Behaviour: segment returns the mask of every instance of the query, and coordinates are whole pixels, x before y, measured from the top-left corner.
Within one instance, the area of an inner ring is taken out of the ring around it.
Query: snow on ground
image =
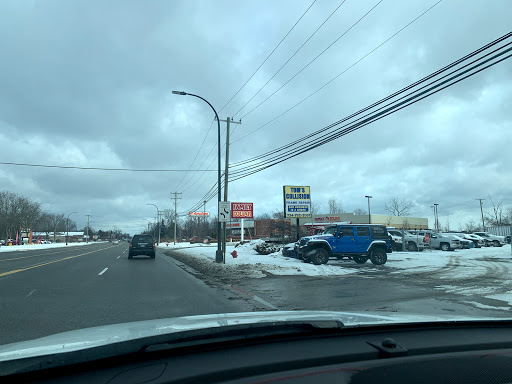
[[[5,246],[4,245],[0,246],[0,253],[19,251],[40,250],[48,249],[53,248],[72,247],[77,246],[82,246],[96,244],[99,242],[91,242],[89,243],[70,243],[67,245],[64,243],[42,244],[33,244],[21,245]]]

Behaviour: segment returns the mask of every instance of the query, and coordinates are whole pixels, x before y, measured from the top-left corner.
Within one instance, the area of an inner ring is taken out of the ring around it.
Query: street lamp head
[[[182,95],[187,95],[187,93],[183,91],[172,91],[173,94]]]
[[[372,196],[367,195],[364,197],[368,198],[372,198]]]

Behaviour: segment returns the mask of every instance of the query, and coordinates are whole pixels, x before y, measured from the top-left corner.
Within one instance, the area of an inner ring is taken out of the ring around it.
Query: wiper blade
[[[299,321],[281,321],[234,325],[186,331],[174,334],[166,335],[166,341],[149,344],[142,349],[143,352],[152,352],[184,347],[227,342],[244,342],[250,339],[260,339],[279,337],[287,337],[313,335],[332,334],[341,330],[345,325],[339,320],[301,320]]]

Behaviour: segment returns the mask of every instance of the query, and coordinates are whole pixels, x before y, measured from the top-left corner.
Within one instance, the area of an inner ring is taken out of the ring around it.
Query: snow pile
[[[9,252],[21,251],[40,250],[55,248],[82,246],[96,244],[99,242],[80,243],[68,243],[68,246],[64,243],[42,244],[33,244],[6,246],[4,245],[0,246],[0,253]]]

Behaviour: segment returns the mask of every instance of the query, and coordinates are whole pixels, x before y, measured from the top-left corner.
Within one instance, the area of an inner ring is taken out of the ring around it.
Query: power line
[[[300,17],[291,28],[269,54],[265,59],[252,74],[243,84],[238,90],[219,111],[219,113],[232,101],[247,84],[261,68],[268,60],[277,49],[298,24],[311,8],[317,0],[314,0]],[[197,152],[191,164],[190,168],[191,168],[198,156],[202,148],[215,120],[213,119],[200,147]],[[187,172],[176,187],[175,190],[179,187],[188,174]],[[216,143],[212,150],[212,152],[216,145]]]
[[[244,139],[254,133],[260,130],[266,126],[270,124],[295,108],[310,98],[330,84],[340,77],[342,75],[362,61],[384,45],[404,30],[423,16],[440,3],[443,0],[439,0],[434,4],[423,12],[400,29],[381,43],[371,50],[364,55],[352,64],[309,95],[280,114],[261,126],[242,137],[238,139],[231,142],[233,144]]]
[[[36,167],[51,168],[66,169],[89,170],[112,171],[118,171],[141,172],[188,172],[188,170],[180,169],[144,169],[122,168],[115,168],[93,167],[64,166],[56,165],[34,164],[23,163],[5,162],[0,162],[1,165],[17,166]],[[193,171],[211,172],[215,172],[218,170],[204,169],[198,169]]]
[[[512,36],[512,32],[511,32],[479,49],[433,73],[414,83],[362,109],[336,122],[314,132],[281,147],[258,156],[233,164],[232,167],[237,167],[271,155],[282,151],[310,138],[320,134],[336,126],[381,104],[431,79],[445,71],[452,68],[466,60],[503,41]],[[432,84],[450,75],[446,75],[430,83]],[[453,73],[472,64],[470,63],[451,73]],[[484,58],[497,50],[486,54]],[[503,46],[505,47],[511,44],[510,42]],[[408,94],[410,95],[419,90],[419,89]],[[376,109],[379,110],[386,107],[386,106]],[[395,102],[407,96],[403,96],[402,98],[394,101]],[[367,113],[363,118],[369,115]]]
[[[334,10],[307,39],[286,61],[267,81],[264,85],[260,87],[258,91],[232,116],[235,116],[242,110],[262,91],[269,83],[286,65],[290,61],[309,41],[321,28],[334,14],[345,2],[347,0],[343,0]]]
[[[230,99],[219,111],[219,112],[223,110],[238,94],[247,84],[261,68],[267,61],[276,50],[302,19],[314,4],[317,0],[314,0],[302,15],[276,46],[259,66],[253,73]]]
[[[398,103],[396,102],[440,80],[438,79],[431,83],[401,98],[378,109],[383,111],[378,113],[368,114],[355,121],[368,117],[357,123],[353,122],[339,128],[334,132],[326,134],[312,142],[302,145],[298,148],[294,148],[292,153],[288,155],[283,155],[261,162],[255,166],[238,171],[233,172],[232,175],[237,177],[232,180],[233,181],[270,167],[318,147],[360,128],[382,118],[398,111],[438,92],[503,61],[511,57],[512,55],[509,55],[489,64],[486,67],[478,68],[484,65],[512,50],[512,48],[504,49],[509,43],[492,52],[493,54],[501,49],[501,52],[458,74],[449,78],[430,88],[424,90]],[[489,53],[482,57],[460,68],[441,78],[442,79],[488,56]],[[512,32],[495,41],[487,45],[488,47],[496,44],[505,38],[509,38]],[[329,128],[339,124],[342,120],[330,125]],[[396,104],[386,109],[382,110],[392,104]],[[466,56],[466,58],[471,57],[471,54]]]
[[[283,84],[276,90],[261,102],[258,105],[242,116],[242,119],[249,115],[251,113],[258,108],[267,101],[288,84],[307,68],[321,56],[336,43],[351,30],[379,5],[383,0],[379,0],[376,4],[351,26],[342,34],[337,38],[328,46],[307,64]]]

